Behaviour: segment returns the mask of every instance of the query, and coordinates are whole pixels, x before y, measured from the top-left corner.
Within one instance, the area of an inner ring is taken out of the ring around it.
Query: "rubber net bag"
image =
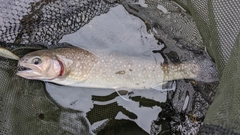
[[[175,85],[175,90],[166,92],[152,91],[135,92],[130,102],[125,101],[119,97],[117,93],[112,90],[106,90],[75,88],[55,85],[38,81],[29,80],[16,76],[17,66],[17,61],[4,58],[0,58],[0,74],[1,78],[0,89],[0,134],[7,135],[28,135],[79,134],[117,135],[172,134],[239,134],[239,109],[238,105],[239,87],[238,78],[239,26],[239,16],[240,2],[233,0],[226,1],[212,0],[175,0],[171,1],[166,0],[38,0],[1,0],[0,5],[0,46],[8,49],[20,57],[32,51],[60,47],[76,46],[90,49],[105,48],[132,53],[141,51],[143,48],[160,63],[177,65],[186,62],[194,63],[201,68],[201,75],[196,79],[181,79],[169,81],[166,85]]]

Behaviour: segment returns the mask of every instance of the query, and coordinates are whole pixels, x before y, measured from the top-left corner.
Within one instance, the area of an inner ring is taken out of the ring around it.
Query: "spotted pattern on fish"
[[[17,75],[30,79],[35,79],[53,82],[58,84],[65,85],[80,87],[107,88],[119,89],[123,88],[128,89],[145,89],[154,88],[158,89],[157,86],[161,85],[165,82],[173,80],[182,79],[187,79],[198,78],[200,69],[198,65],[194,63],[187,63],[187,62],[179,64],[157,64],[155,59],[147,56],[143,56],[139,57],[135,56],[121,54],[117,52],[108,52],[96,50],[91,52],[83,49],[74,47],[75,48],[63,48],[48,50],[43,50],[30,53],[26,55],[19,61],[19,65],[25,67],[32,70],[23,71],[19,71]],[[32,64],[31,60],[36,57],[41,58],[43,62],[42,64],[36,65]],[[58,60],[59,61],[63,64],[59,64]],[[63,74],[60,72],[63,70]]]

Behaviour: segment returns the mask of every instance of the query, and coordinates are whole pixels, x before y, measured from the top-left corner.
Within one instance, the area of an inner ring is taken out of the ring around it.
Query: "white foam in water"
[[[125,11],[124,7],[120,5],[113,8],[106,14],[101,15],[96,17],[92,20],[86,25],[76,32],[68,35],[65,35],[60,42],[67,42],[73,45],[89,50],[94,50],[103,49],[105,50],[122,52],[124,56],[124,54],[134,55],[136,56],[143,57],[147,55],[150,55],[156,59],[158,63],[163,63],[163,58],[159,53],[155,54],[152,53],[152,50],[156,49],[160,50],[164,45],[158,45],[156,40],[152,34],[147,32],[145,25],[140,19],[129,14]],[[92,102],[92,95],[105,96],[110,94],[114,92],[114,90],[84,88],[61,86],[55,85],[50,83],[46,83],[47,90],[52,98],[63,107],[70,108],[77,110],[80,110],[86,113],[92,109],[94,104],[105,105],[110,103],[117,102],[119,106],[123,107],[127,110],[137,115],[137,119],[131,119],[124,115],[123,113],[119,112],[115,119],[126,119],[134,121],[142,128],[147,132],[150,133],[150,126],[153,120],[157,120],[156,119],[161,109],[158,105],[151,108],[147,107],[140,107],[139,102],[131,101],[125,101],[119,96],[112,100],[104,102]],[[140,96],[160,102],[166,102],[166,93],[161,93],[155,90],[135,90],[133,96]],[[96,128],[96,124],[93,128]]]

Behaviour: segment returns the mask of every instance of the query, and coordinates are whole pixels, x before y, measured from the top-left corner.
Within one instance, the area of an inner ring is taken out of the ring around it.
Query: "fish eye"
[[[39,58],[34,58],[32,61],[33,64],[37,65],[42,63],[41,59]]]

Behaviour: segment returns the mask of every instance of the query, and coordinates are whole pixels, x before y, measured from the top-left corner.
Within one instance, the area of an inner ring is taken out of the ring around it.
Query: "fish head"
[[[50,80],[58,77],[61,73],[62,67],[61,62],[53,55],[55,54],[47,50],[39,50],[41,51],[32,52],[27,54],[19,60],[18,65],[19,68],[18,69],[17,75],[27,79],[42,80]]]

